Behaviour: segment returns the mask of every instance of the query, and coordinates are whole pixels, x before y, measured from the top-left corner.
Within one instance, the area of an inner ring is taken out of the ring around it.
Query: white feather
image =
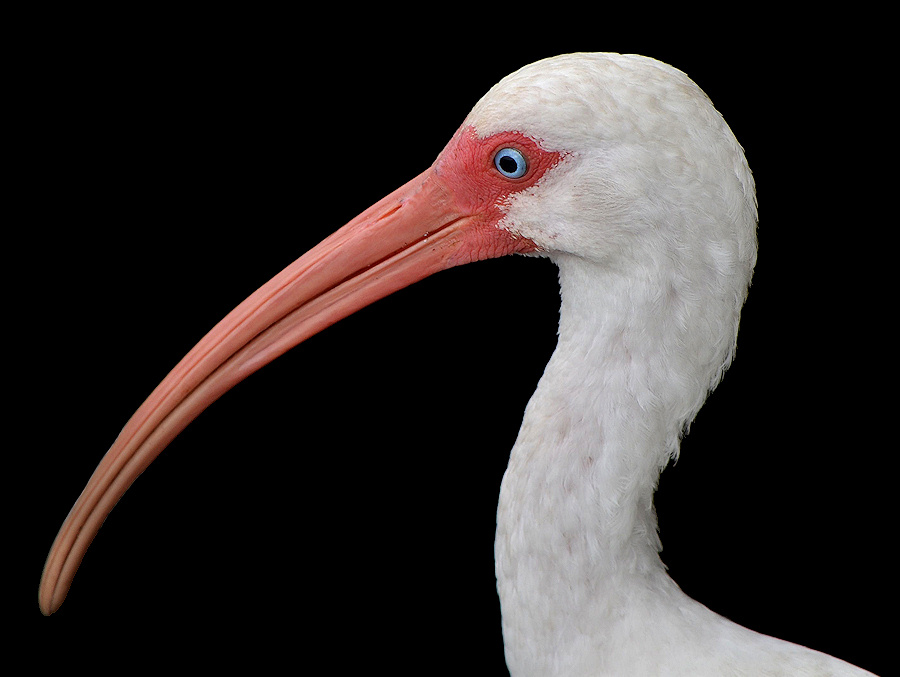
[[[526,67],[500,81],[475,107],[466,121],[482,138],[501,131],[521,131],[564,158],[533,190],[517,194],[506,203],[502,227],[534,241],[559,265],[562,302],[558,345],[528,406],[502,485],[497,520],[496,567],[507,659],[513,677],[768,675],[792,676],[870,674],[832,657],[742,628],[687,597],[665,573],[652,498],[660,471],[678,450],[681,436],[732,360],[740,315],[756,259],[756,202],[753,178],[734,135],[704,93],[680,71],[646,57],[580,53],[549,59]]]

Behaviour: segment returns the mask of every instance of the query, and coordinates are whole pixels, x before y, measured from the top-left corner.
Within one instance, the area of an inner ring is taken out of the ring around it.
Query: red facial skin
[[[467,244],[452,265],[456,265],[516,253],[529,253],[539,248],[535,243],[498,227],[498,223],[504,217],[503,205],[511,195],[532,187],[562,158],[560,153],[543,149],[531,138],[515,131],[501,132],[480,140],[472,127],[464,127],[459,130],[438,157],[433,166],[434,175],[454,197],[456,208],[463,214],[471,215],[472,223],[467,228]],[[514,148],[523,154],[527,162],[527,171],[522,177],[511,179],[500,173],[494,165],[495,153],[504,148]]]

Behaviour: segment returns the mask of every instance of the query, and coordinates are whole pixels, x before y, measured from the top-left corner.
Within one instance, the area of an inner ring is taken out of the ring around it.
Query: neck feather
[[[635,597],[635,590],[680,594],[659,560],[660,544],[652,498],[661,469],[677,451],[682,429],[693,417],[722,368],[722,356],[700,365],[687,337],[679,335],[677,315],[684,315],[684,302],[657,283],[643,285],[577,257],[560,257],[561,310],[558,345],[529,404],[501,487],[496,544],[497,576],[509,652],[558,640],[540,634],[573,636],[571,624],[602,625],[603,618]]]

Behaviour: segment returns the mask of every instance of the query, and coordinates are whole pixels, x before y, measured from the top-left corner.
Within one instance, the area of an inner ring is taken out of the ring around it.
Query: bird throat
[[[658,389],[656,381],[671,380],[672,374],[666,371],[664,346],[657,345],[642,316],[654,312],[625,281],[611,277],[598,287],[596,280],[602,278],[588,261],[559,261],[562,302],[558,345],[530,402],[502,483],[498,508],[495,559],[508,660],[533,666],[548,658],[548,647],[580,636],[579,625],[591,633],[628,606],[629,601],[652,590],[667,594],[677,589],[662,565],[653,496],[659,473],[677,447],[682,421],[676,420],[679,403],[666,401],[678,393]],[[585,275],[595,281],[585,286]]]

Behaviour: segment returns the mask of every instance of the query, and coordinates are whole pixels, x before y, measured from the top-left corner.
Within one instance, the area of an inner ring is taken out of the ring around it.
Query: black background
[[[80,661],[108,641],[142,664],[224,667],[304,666],[325,658],[337,673],[386,667],[392,674],[505,674],[493,564],[494,519],[499,485],[527,401],[555,344],[558,303],[555,268],[548,261],[512,257],[447,271],[381,301],[327,330],[235,388],[187,429],[125,495],[91,547],[63,608],[48,620],[39,615],[35,595],[42,565],[56,531],[105,449],[149,391],[217,320],[281,268],[372,203],[428,166],[481,95],[502,76],[533,60],[567,51],[641,52],[680,67],[708,93],[742,143],[758,183],[760,259],[743,319],[736,362],[696,419],[677,464],[665,470],[656,499],[666,564],[686,593],[739,623],[888,674],[886,614],[897,608],[892,561],[896,440],[889,433],[891,338],[879,219],[861,218],[844,110],[853,92],[850,66],[838,59],[823,73],[814,47],[799,47],[777,32],[708,23],[701,34],[604,28],[570,36],[563,12],[511,26],[505,13],[457,8],[427,20],[249,14],[46,16],[26,20],[16,64],[14,202],[19,209],[7,247],[13,404],[6,427],[26,436],[11,446],[12,557],[23,570],[10,582],[17,624],[46,645],[37,662]]]

